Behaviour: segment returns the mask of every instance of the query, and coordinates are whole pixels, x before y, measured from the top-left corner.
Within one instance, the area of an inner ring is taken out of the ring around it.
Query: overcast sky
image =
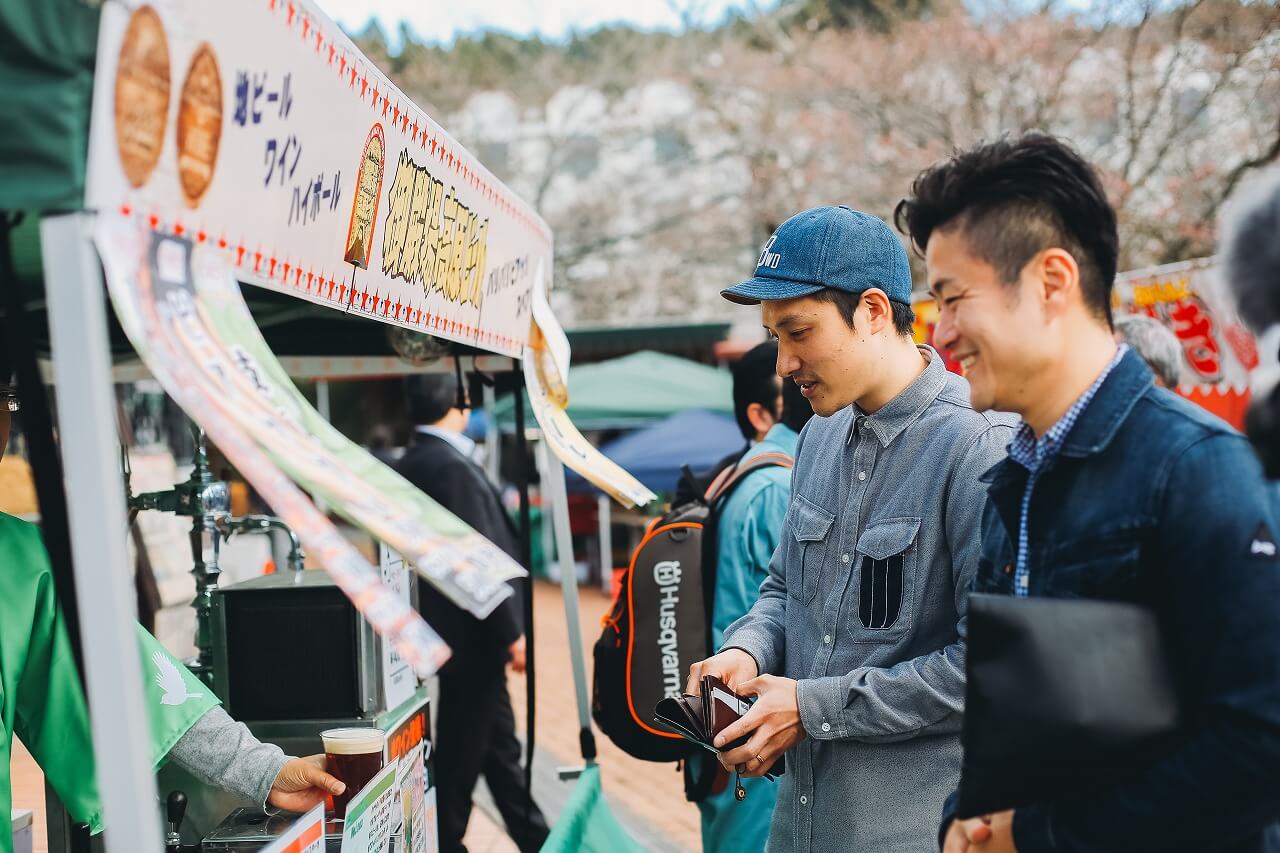
[[[350,32],[361,31],[371,17],[376,17],[390,37],[395,38],[401,20],[406,21],[419,38],[432,42],[450,42],[456,34],[485,29],[497,29],[521,35],[537,33],[554,39],[571,31],[592,29],[603,24],[623,22],[647,29],[674,28],[680,25],[679,9],[692,9],[697,20],[708,22],[719,20],[728,9],[753,5],[749,0],[484,0],[478,3],[460,3],[443,0],[317,0],[318,6]],[[755,0],[762,6],[766,0]]]

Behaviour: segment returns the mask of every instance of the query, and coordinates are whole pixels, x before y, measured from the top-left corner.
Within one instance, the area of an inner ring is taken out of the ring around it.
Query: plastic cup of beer
[[[344,818],[348,802],[374,778],[383,767],[383,751],[385,734],[381,729],[365,727],[327,729],[321,733],[326,759],[326,770],[346,784],[343,794],[333,796],[332,812],[335,817]]]

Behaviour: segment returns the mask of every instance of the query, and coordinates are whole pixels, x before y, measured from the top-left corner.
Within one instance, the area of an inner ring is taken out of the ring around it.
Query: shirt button
[[[823,640],[824,644],[830,644],[831,642],[831,635],[828,634],[824,636]]]
[[[800,803],[803,805],[807,805],[807,796],[801,794],[800,799]]]
[[[850,554],[846,553],[841,556],[842,562],[846,563],[846,564],[850,562]]]
[[[857,476],[860,481],[864,481],[866,479],[866,475],[865,471],[860,471]]]
[[[829,732],[831,729],[831,725],[825,721],[821,726],[822,732]]]

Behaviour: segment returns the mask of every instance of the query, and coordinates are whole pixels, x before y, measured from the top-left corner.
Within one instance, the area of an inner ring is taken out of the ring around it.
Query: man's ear
[[[1029,264],[1032,273],[1038,281],[1040,294],[1048,314],[1061,314],[1073,302],[1081,300],[1078,265],[1071,253],[1059,248],[1049,248],[1038,254]]]
[[[892,328],[892,305],[887,295],[878,288],[872,288],[862,293],[860,305],[865,306],[868,319],[868,333],[873,334],[878,333],[887,326]]]
[[[747,420],[757,435],[763,435],[777,422],[773,412],[760,403],[750,403],[746,411]]]

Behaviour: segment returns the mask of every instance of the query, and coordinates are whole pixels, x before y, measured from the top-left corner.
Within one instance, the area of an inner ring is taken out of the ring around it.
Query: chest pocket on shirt
[[[917,559],[916,541],[920,523],[920,518],[897,518],[870,523],[860,534],[856,548],[856,574],[853,580],[857,603],[855,616],[846,608],[846,623],[854,640],[858,642],[881,642],[901,636],[910,628]]]
[[[806,605],[812,601],[817,590],[827,549],[827,541],[835,516],[798,494],[792,500],[787,525],[796,542],[797,556],[788,562],[786,580],[788,592],[792,597]]]

